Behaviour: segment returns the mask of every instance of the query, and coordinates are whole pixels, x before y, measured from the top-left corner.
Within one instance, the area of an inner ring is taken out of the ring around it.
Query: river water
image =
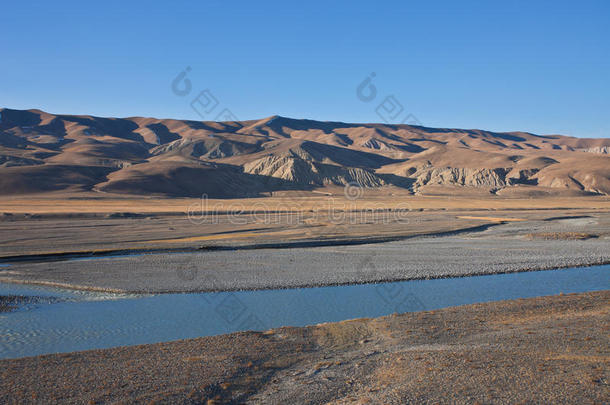
[[[207,293],[140,295],[123,295],[74,291],[51,288],[0,283],[0,295],[16,295],[34,297],[33,302],[20,306],[16,311],[0,314],[0,358],[15,358],[42,354],[161,342],[248,330],[262,330],[282,326],[299,326],[364,317],[374,317],[400,312],[428,310],[473,303],[610,289],[610,265],[589,267],[466,277],[371,284],[292,289]]]

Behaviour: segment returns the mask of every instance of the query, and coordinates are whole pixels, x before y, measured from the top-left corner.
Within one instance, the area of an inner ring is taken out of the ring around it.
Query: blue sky
[[[53,2],[13,1],[0,5],[0,106],[19,109],[38,108],[55,113],[89,114],[101,116],[144,116],[201,119],[190,104],[207,88],[219,105],[203,118],[212,119],[226,107],[239,119],[255,119],[277,114],[290,117],[355,122],[381,122],[383,117],[376,112],[389,95],[402,106],[402,113],[389,121],[398,122],[411,113],[425,126],[475,128],[505,131],[523,130],[541,134],[557,133],[585,137],[610,137],[610,1],[448,1],[344,2],[322,1],[291,2],[213,1],[169,2],[106,1],[102,2],[62,1]],[[191,70],[186,77],[191,83],[191,93],[181,97],[172,92],[172,80],[188,66]],[[358,85],[374,71],[375,98],[367,103],[356,96]]]

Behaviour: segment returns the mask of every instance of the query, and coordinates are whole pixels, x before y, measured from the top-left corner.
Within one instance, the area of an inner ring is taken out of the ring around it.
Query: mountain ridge
[[[106,192],[133,195],[156,195],[179,197],[207,195],[212,198],[259,196],[287,190],[309,191],[354,183],[369,188],[393,187],[414,194],[470,192],[504,195],[579,195],[587,194],[610,195],[610,139],[569,137],[561,135],[538,135],[523,131],[496,132],[477,129],[433,128],[403,124],[351,123],[290,118],[276,115],[257,120],[214,122],[141,117],[111,118],[82,115],[51,114],[37,109],[23,110],[0,108],[0,191],[5,195],[46,192],[56,190]]]

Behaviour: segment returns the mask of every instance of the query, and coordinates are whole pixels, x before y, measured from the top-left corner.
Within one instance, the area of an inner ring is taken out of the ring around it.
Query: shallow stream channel
[[[46,287],[0,283],[0,302],[8,312],[0,312],[0,358],[16,358],[50,353],[67,352],[178,340],[248,330],[263,330],[283,326],[300,326],[365,317],[376,317],[395,313],[429,310],[474,303],[610,289],[610,265],[465,277],[368,284],[290,289],[203,293],[191,293],[144,295],[128,295],[75,291]]]

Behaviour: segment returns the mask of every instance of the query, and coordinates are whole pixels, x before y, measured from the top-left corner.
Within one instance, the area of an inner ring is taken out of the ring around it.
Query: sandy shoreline
[[[435,311],[402,314],[373,319],[361,319],[300,328],[282,328],[264,332],[246,332],[174,342],[0,361],[0,403],[98,403],[115,401],[174,403],[256,403],[381,403],[434,402],[442,403],[541,402],[605,403],[610,399],[609,382],[610,343],[607,332],[610,315],[610,291],[547,297],[462,306]]]

